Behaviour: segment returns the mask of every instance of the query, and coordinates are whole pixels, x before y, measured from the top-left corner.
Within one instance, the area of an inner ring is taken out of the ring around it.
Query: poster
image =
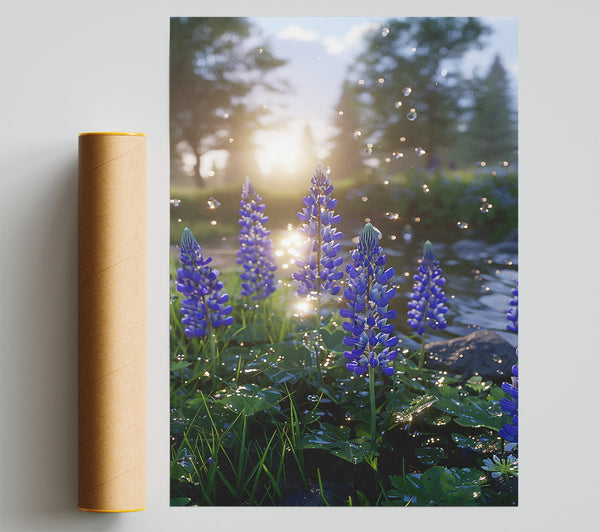
[[[427,506],[511,506],[518,502],[518,305],[516,45],[516,19],[429,18],[383,19],[337,18],[222,18],[171,18],[170,83],[171,187],[171,297],[170,302],[171,506]]]

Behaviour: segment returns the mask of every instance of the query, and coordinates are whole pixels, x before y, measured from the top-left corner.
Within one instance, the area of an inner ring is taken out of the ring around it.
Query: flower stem
[[[419,351],[419,357],[418,370],[420,371],[422,370],[424,365],[425,351],[425,344],[426,336],[424,332],[421,341],[421,347]]]
[[[375,393],[375,373],[374,369],[369,364],[369,370],[368,374],[369,382],[370,408],[371,413],[370,422],[370,428],[371,440],[372,448],[374,448],[376,439],[376,416]]]
[[[321,296],[320,291],[315,298],[317,299],[316,306],[316,332],[314,350],[315,348],[315,361],[317,369],[319,381],[321,380],[321,374],[320,351],[320,339],[321,335],[320,331],[321,327]]]
[[[217,367],[216,342],[216,338],[212,331],[212,327],[210,327],[209,332],[209,338],[211,351],[212,365],[212,377],[213,389],[216,382]]]
[[[319,346],[319,341],[321,325],[321,249],[322,245],[321,224],[320,212],[317,218],[317,254],[316,258],[317,276],[316,314],[316,327],[317,335],[315,349],[315,358],[319,381],[321,380],[321,370]]]

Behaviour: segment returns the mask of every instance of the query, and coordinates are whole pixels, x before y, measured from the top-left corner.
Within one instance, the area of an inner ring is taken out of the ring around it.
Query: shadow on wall
[[[59,530],[64,523],[78,519],[77,502],[77,140],[75,136],[73,141],[48,148],[48,142],[40,146],[29,146],[11,159],[2,161],[2,174],[12,192],[6,195],[14,200],[2,212],[4,250],[8,250],[3,259],[2,328],[5,326],[0,391],[4,430],[0,430],[1,448],[2,493],[0,497],[2,530]]]

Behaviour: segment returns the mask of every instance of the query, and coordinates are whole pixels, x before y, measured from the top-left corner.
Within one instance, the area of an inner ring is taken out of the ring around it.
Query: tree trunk
[[[194,165],[194,180],[196,184],[199,188],[204,188],[206,185],[204,178],[200,175],[200,154],[198,150],[194,150],[195,158],[196,156],[196,161]]]

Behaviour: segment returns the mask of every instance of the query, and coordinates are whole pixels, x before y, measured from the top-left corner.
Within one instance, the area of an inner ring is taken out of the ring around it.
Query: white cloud
[[[316,32],[304,28],[297,24],[292,25],[288,26],[277,34],[278,38],[300,41],[306,42],[315,41],[319,38]]]
[[[333,55],[338,55],[342,53],[361,39],[370,31],[377,30],[380,26],[380,24],[376,22],[364,22],[351,27],[341,39],[338,37],[327,37],[322,40],[328,54]]]
[[[331,55],[339,55],[345,50],[346,46],[342,43],[338,37],[327,37],[323,39],[323,43],[325,47],[328,54]]]

